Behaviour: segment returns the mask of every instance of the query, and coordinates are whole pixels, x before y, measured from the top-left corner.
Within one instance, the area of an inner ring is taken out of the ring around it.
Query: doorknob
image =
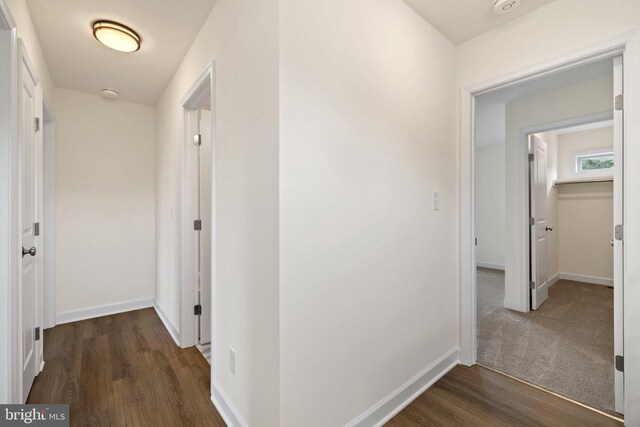
[[[23,247],[22,248],[22,257],[24,257],[26,255],[35,256],[37,252],[36,248],[34,247],[32,247],[29,249],[28,250]]]
[[[553,231],[553,227],[546,227],[546,231]]]

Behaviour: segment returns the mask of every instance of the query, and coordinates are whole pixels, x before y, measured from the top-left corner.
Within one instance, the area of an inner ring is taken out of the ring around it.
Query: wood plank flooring
[[[45,332],[45,369],[36,379],[29,397],[28,403],[70,403],[72,426],[225,426],[210,399],[210,366],[195,347],[183,350],[177,347],[152,308],[57,326]],[[564,426],[621,426],[618,422],[562,399],[482,367],[469,368],[460,366],[455,368],[390,421],[387,426],[474,426]]]
[[[61,325],[44,332],[45,369],[35,380],[27,403],[70,403],[71,426],[226,426],[210,400],[210,366],[195,347],[184,349],[177,347],[153,309],[146,309]]]
[[[472,426],[476,427],[491,426],[514,426],[583,427],[591,426],[606,427],[623,425],[617,421],[493,371],[479,366],[469,367],[457,366],[386,424],[388,427],[439,426]]]

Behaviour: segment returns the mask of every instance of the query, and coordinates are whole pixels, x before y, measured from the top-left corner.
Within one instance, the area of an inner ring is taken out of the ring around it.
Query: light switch
[[[432,195],[432,209],[435,211],[439,210],[440,204],[440,199],[439,192],[435,191],[434,191]]]

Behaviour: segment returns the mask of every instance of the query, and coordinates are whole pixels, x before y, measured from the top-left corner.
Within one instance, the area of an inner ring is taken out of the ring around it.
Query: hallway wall
[[[59,322],[77,318],[85,310],[107,305],[134,302],[150,306],[155,294],[155,108],[125,102],[108,100],[98,96],[55,87],[56,123],[56,171],[55,182],[56,236],[56,310]]]
[[[210,62],[215,60],[217,107],[216,187],[217,195],[216,271],[212,274],[217,286],[213,314],[218,319],[213,335],[213,391],[219,400],[221,396],[233,405],[235,415],[254,427],[279,425],[278,286],[279,263],[278,242],[278,0],[219,0],[158,103],[157,202],[157,302],[174,328],[179,329],[180,284],[178,259],[179,249],[177,213],[180,208],[181,116],[181,99]],[[230,347],[237,352],[235,375],[229,369]]]
[[[16,23],[17,33],[18,37],[22,39],[31,60],[41,82],[45,96],[52,104],[54,95],[53,91],[54,87],[46,61],[44,57],[38,37],[33,24],[26,0],[5,0]]]
[[[281,43],[280,230],[281,426],[341,426],[354,422],[379,402],[448,354],[455,353],[457,334],[455,228],[456,208],[454,140],[454,45],[401,1],[375,0],[329,0],[321,2],[284,0],[280,2]],[[440,209],[434,212],[431,199],[434,190],[440,193]]]

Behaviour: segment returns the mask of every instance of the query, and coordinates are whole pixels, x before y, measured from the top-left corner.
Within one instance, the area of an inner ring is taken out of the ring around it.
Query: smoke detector
[[[102,94],[105,98],[114,100],[118,98],[119,94],[115,89],[108,88],[104,88],[103,90],[102,88]]]
[[[516,9],[516,8],[521,2],[521,0],[495,0],[494,5],[494,9],[495,13],[500,14],[506,14],[511,12]]]

